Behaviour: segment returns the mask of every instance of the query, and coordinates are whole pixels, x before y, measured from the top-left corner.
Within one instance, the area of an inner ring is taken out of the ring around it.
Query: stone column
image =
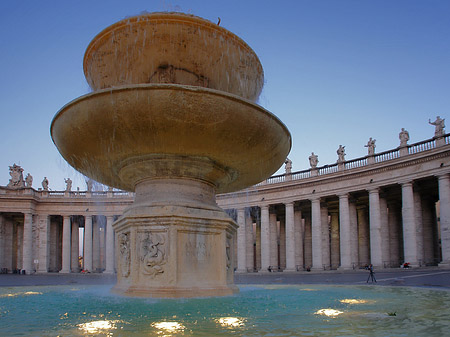
[[[63,224],[62,247],[62,268],[59,273],[70,273],[71,253],[71,225],[70,216],[68,215],[64,215],[63,218]]]
[[[92,237],[92,216],[90,215],[86,215],[85,218],[84,242],[84,270],[88,271],[92,271],[92,264],[93,260],[92,253],[92,246],[93,242]]]
[[[369,239],[370,241],[369,232],[369,228],[367,210],[367,206],[357,207],[358,227],[358,244],[359,266],[363,266],[370,263],[370,248]]]
[[[302,220],[302,214],[300,210],[294,210],[294,224],[295,246],[295,267],[297,271],[303,269],[304,263],[304,230]]]
[[[338,269],[340,265],[340,238],[339,227],[340,229],[339,222],[339,213],[340,212],[336,211],[331,212],[331,216],[330,229],[331,227],[330,249],[331,269]]]
[[[436,230],[435,204],[434,200],[430,198],[423,198],[422,200],[423,222],[423,245],[424,256],[423,260],[425,265],[432,265],[436,263],[435,258],[435,248],[437,245],[436,243],[437,239]]]
[[[237,210],[237,222],[238,226],[237,233],[237,268],[236,272],[241,273],[246,272],[246,238],[245,215],[245,208],[241,208]]]
[[[96,216],[94,219],[92,227],[92,237],[93,241],[92,246],[92,271],[97,271],[100,267],[101,269],[100,248],[100,216]]]
[[[412,182],[402,183],[402,210],[403,234],[404,256],[404,262],[410,263],[411,267],[418,266],[417,251],[416,223],[416,215],[414,206],[413,186]]]
[[[14,227],[12,219],[9,217],[5,217],[4,220],[4,237],[3,235],[4,243],[4,247],[3,245],[4,253],[4,261],[3,268],[7,268],[10,273],[13,268],[16,268],[16,266],[13,267],[13,254],[14,256],[13,250],[14,232],[13,227]]]
[[[3,214],[0,214],[0,268],[5,268],[5,262],[4,264],[5,258],[5,238],[6,240],[5,220]]]
[[[290,202],[285,204],[285,224],[286,228],[285,232],[286,236],[286,271],[296,271],[295,256],[295,242],[294,207],[294,202]]]
[[[323,242],[322,233],[322,224],[321,215],[320,198],[316,198],[311,200],[311,216],[312,222],[311,220],[312,252],[312,269],[319,270],[323,270],[322,249],[322,240]]]
[[[286,268],[286,234],[285,219],[282,217],[279,221],[278,246],[277,244],[278,261],[278,265],[281,270],[287,269]]]
[[[270,212],[270,208],[269,210],[269,228],[270,252],[270,266],[274,267],[278,269],[279,265],[278,264],[278,247],[277,218],[277,214],[274,212]]]
[[[322,260],[323,268],[328,269],[329,269],[331,260],[330,259],[330,235],[328,219],[328,208],[326,203],[321,203],[321,212],[322,234]]]
[[[389,248],[390,253],[390,257],[389,259],[390,263],[390,267],[398,267],[400,264],[400,251],[401,253],[400,243],[401,239],[400,238],[401,216],[399,215],[400,211],[401,213],[400,206],[393,202],[388,205],[389,209],[388,218],[388,227],[390,250]]]
[[[421,196],[419,191],[413,191],[414,205],[415,212],[416,230],[416,235],[417,255],[417,259],[419,266],[422,266],[424,258],[424,251],[423,234],[422,203]]]
[[[350,244],[351,264],[353,269],[357,268],[359,262],[358,247],[358,233],[357,212],[356,203],[354,202],[350,202],[349,204],[350,226]]]
[[[270,265],[270,238],[269,217],[269,206],[261,206],[261,272],[267,272]]]
[[[347,193],[339,195],[339,212],[340,234],[340,269],[352,269],[352,261],[351,250],[352,246],[350,236],[350,214],[348,194]]]
[[[450,266],[450,183],[449,174],[438,176],[439,197],[440,203],[440,226],[441,242],[442,260],[440,266]]]
[[[381,223],[380,221],[381,237],[381,249],[383,268],[386,268],[390,266],[389,259],[390,261],[390,253],[389,238],[388,219],[388,215],[387,202],[385,198],[381,197],[380,199],[380,217]]]
[[[47,273],[49,266],[49,252],[50,244],[49,246],[50,228],[50,216],[46,214],[40,214],[38,217],[39,243],[38,262],[39,260],[37,273]]]
[[[246,240],[246,270],[249,269],[254,270],[252,269],[256,268],[254,257],[254,250],[255,234],[253,231],[253,221],[250,210],[248,209],[247,208],[245,215]]]
[[[379,268],[383,266],[382,261],[382,255],[381,232],[381,217],[380,208],[379,191],[377,187],[373,189],[369,190],[369,215],[370,237],[370,246],[371,264],[375,267]]]
[[[114,217],[110,215],[106,217],[106,265],[105,270],[104,272],[108,274],[113,274],[115,271],[114,264],[115,260],[114,255],[114,231],[112,225],[114,221]]]
[[[78,221],[79,221],[76,217],[72,217],[72,224],[71,245],[71,271],[74,272],[79,272],[79,225]]]
[[[33,261],[32,254],[32,213],[24,213],[24,220],[23,243],[23,257],[22,268],[27,274],[31,274],[33,270],[33,264],[32,266]]]
[[[311,213],[307,213],[305,216],[304,231],[304,264],[306,269],[311,268],[312,268],[312,225],[311,227],[312,218]]]

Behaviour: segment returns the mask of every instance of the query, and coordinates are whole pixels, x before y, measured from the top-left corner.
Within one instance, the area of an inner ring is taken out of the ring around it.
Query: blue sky
[[[48,176],[51,190],[64,189],[64,177],[71,177],[75,187],[85,188],[82,177],[63,160],[50,139],[49,126],[54,114],[68,102],[90,91],[83,74],[82,61],[86,47],[95,35],[114,22],[145,11],[180,11],[190,13],[216,22],[221,17],[221,25],[241,37],[255,50],[264,68],[266,83],[258,103],[280,118],[288,127],[293,137],[293,146],[290,156],[295,171],[309,168],[308,156],[314,151],[319,157],[319,166],[336,162],[339,143],[346,146],[347,160],[367,154],[365,146],[370,136],[376,139],[376,153],[399,146],[398,134],[403,127],[409,131],[412,143],[433,137],[434,129],[427,121],[438,116],[450,119],[450,0],[369,0],[225,1],[165,1],[81,0],[63,1],[7,0],[0,3],[0,60],[2,77],[0,83],[0,133],[2,137],[0,151],[0,186],[9,182],[8,165],[19,164],[34,177],[33,187],[38,188],[44,176]]]

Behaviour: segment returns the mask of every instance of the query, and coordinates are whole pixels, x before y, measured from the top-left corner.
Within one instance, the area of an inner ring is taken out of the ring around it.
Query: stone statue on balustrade
[[[428,123],[435,126],[435,137],[441,137],[445,134],[444,130],[445,126],[445,119],[441,119],[440,116],[437,116],[435,121],[433,122],[432,123],[430,118]]]
[[[30,173],[28,173],[25,179],[26,186],[27,188],[31,188],[32,187],[33,179],[33,178]]]
[[[316,169],[319,161],[318,159],[318,155],[314,154],[314,151],[313,153],[312,151],[311,156],[309,156],[309,162],[312,169]]]
[[[404,147],[407,146],[407,143],[410,139],[409,132],[403,128],[402,128],[400,133],[399,134],[400,143],[400,147]]]
[[[43,181],[42,182],[42,187],[44,191],[48,191],[49,189],[49,182],[47,178],[48,177],[44,177]]]
[[[339,145],[339,147],[337,151],[338,158],[337,163],[341,163],[345,162],[345,146]]]
[[[367,145],[364,146],[368,148],[368,156],[373,156],[375,153],[375,144],[376,140],[371,137],[370,137],[368,142]]]
[[[285,165],[285,173],[287,174],[291,174],[292,168],[292,161],[288,158],[286,158]]]
[[[25,187],[25,183],[23,177],[23,169],[20,165],[13,164],[13,166],[9,166],[10,173],[9,171],[9,173],[11,177],[7,186],[9,188],[17,189]]]
[[[72,187],[72,180],[69,178],[65,179],[64,180],[66,184],[66,191],[70,192]]]

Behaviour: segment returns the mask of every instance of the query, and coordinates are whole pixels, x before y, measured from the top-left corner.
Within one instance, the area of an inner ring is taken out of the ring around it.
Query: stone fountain
[[[255,103],[262,89],[264,78],[261,64],[253,50],[240,38],[223,28],[202,18],[180,13],[151,13],[125,19],[105,29],[92,40],[86,51],[83,64],[85,76],[93,91],[65,105],[55,116],[51,125],[52,140],[69,164],[85,175],[108,186],[135,192],[135,201],[113,225],[116,235],[117,283],[113,291],[127,296],[172,297],[222,296],[238,291],[233,282],[236,223],[216,205],[215,194],[236,191],[256,184],[273,174],[284,162],[291,148],[291,136],[284,124],[275,116]]]

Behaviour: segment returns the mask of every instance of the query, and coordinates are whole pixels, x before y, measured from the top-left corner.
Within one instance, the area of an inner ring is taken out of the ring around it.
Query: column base
[[[296,269],[292,268],[287,268],[283,270],[283,273],[296,273],[297,271]]]
[[[60,270],[59,273],[62,274],[68,274],[72,272],[69,270]]]
[[[450,269],[450,261],[443,261],[438,264],[438,268],[449,269]]]

